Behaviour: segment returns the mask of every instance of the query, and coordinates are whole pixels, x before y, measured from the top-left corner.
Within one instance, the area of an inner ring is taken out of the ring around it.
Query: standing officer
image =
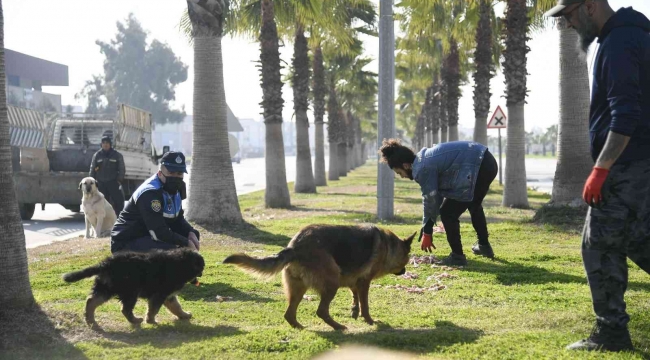
[[[118,217],[124,206],[124,196],[120,188],[125,176],[125,166],[122,154],[112,148],[112,142],[110,136],[103,136],[101,140],[101,149],[96,152],[93,156],[90,169],[89,176],[94,178],[97,182],[98,189],[107,199],[111,204]]]
[[[575,29],[579,36],[579,44],[583,57],[597,37],[599,46],[595,56],[590,113],[590,129],[592,156],[595,165],[584,187],[583,198],[590,207],[584,228],[582,244],[582,258],[591,292],[596,323],[589,337],[568,346],[569,349],[621,351],[633,349],[627,325],[629,321],[624,296],[628,282],[628,257],[646,272],[650,272],[650,19],[631,8],[622,8],[615,13],[606,0],[560,0],[557,6],[545,15],[554,17],[563,16],[569,27]]]
[[[184,188],[183,175],[187,173],[184,154],[172,151],[164,154],[162,158],[159,171],[143,183],[132,195],[123,211],[119,215],[111,234],[111,252],[126,251],[134,251],[145,252],[157,249],[166,250],[182,247],[189,247],[199,251],[199,232],[192,227],[183,216],[182,201],[182,192]]]

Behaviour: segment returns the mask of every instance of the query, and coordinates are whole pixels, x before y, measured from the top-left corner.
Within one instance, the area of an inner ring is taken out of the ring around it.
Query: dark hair
[[[399,139],[384,139],[381,148],[378,150],[381,155],[380,162],[386,163],[391,169],[396,168],[402,168],[404,163],[414,163],[416,156],[413,150],[401,144]]]

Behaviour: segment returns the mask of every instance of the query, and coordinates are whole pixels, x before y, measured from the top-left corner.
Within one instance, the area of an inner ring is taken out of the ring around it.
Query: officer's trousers
[[[649,274],[650,272],[650,159],[613,166],[602,188],[603,202],[601,207],[589,209],[583,230],[582,257],[591,292],[594,311],[598,320],[611,327],[624,326],[629,322],[624,296],[628,283],[628,274],[627,257]]]
[[[115,212],[118,217],[124,206],[124,196],[122,192],[119,188],[119,184],[117,180],[111,180],[113,181],[102,182],[98,182],[98,190],[102,193],[112,206]]]
[[[111,248],[111,253],[115,253],[121,251],[148,252],[154,250],[168,250],[175,249],[179,247],[177,245],[155,240],[150,236],[145,236],[140,238],[135,239],[126,243],[119,243],[112,241]]]

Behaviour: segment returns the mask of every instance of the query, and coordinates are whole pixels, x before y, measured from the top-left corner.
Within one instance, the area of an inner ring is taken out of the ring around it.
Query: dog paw
[[[179,320],[188,320],[192,318],[192,316],[191,312],[187,312],[183,314],[182,314],[179,316],[177,316]]]
[[[143,322],[143,318],[135,317],[129,322],[134,325],[139,325]]]
[[[373,319],[370,317],[364,317],[364,320],[367,324],[372,325],[375,323]]]
[[[358,318],[359,314],[359,308],[357,307],[352,307],[351,310],[351,317],[355,319],[356,320]]]
[[[102,329],[98,324],[97,322],[91,321],[87,321],[87,324],[91,330],[96,331],[102,331]]]
[[[151,319],[147,318],[146,323],[156,325],[158,324],[156,320],[155,319]]]
[[[337,326],[333,326],[334,330],[339,331],[343,331],[347,330],[347,327],[343,325],[339,324]]]

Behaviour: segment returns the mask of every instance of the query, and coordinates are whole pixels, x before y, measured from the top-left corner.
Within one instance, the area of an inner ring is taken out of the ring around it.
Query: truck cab
[[[93,154],[101,148],[101,138],[108,134],[113,140],[113,148],[123,154],[126,170],[122,189],[127,200],[141,183],[157,171],[158,159],[155,148],[151,142],[152,121],[150,113],[125,104],[119,104],[114,114],[58,113],[45,113],[9,105],[10,139],[12,151],[12,163],[16,192],[22,220],[29,220],[33,215],[36,204],[57,203],[74,212],[79,212],[82,195],[77,186],[82,179],[88,176]]]

